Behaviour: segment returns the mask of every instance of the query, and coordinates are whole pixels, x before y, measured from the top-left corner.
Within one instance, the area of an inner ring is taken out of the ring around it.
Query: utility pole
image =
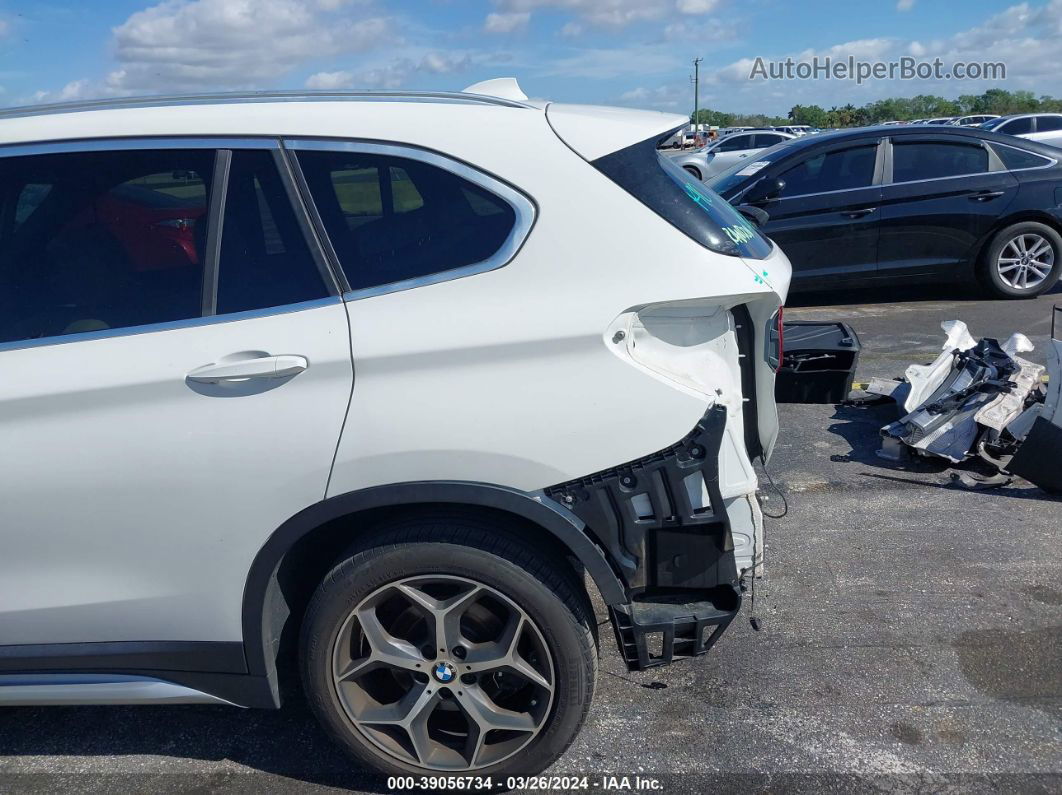
[[[696,136],[699,131],[699,123],[698,119],[699,109],[699,65],[703,59],[699,57],[693,60],[693,64],[695,70],[693,78],[695,102],[694,100],[693,125],[693,130],[696,141]]]

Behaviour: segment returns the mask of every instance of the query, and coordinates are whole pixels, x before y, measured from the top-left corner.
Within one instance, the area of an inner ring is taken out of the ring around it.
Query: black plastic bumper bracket
[[[629,671],[640,671],[704,654],[712,647],[738,613],[741,597],[735,589],[731,602],[720,606],[713,602],[638,602],[610,607],[610,613],[619,648]]]

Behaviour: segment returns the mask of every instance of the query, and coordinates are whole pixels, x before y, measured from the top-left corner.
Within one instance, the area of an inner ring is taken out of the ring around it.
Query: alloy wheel
[[[996,267],[1000,279],[1010,287],[1021,290],[1031,290],[1036,288],[1049,278],[1055,263],[1055,251],[1050,241],[1037,233],[1024,233],[1015,236],[1003,246],[997,258]]]
[[[493,588],[464,577],[433,575],[408,578],[384,585],[364,598],[344,621],[333,645],[332,679],[340,704],[357,731],[377,748],[404,763],[432,770],[471,770],[498,763],[526,747],[546,725],[553,699],[555,676],[553,662],[540,629],[516,603]]]

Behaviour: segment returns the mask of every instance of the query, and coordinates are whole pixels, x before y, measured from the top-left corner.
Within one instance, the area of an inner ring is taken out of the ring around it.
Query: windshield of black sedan
[[[764,150],[760,151],[745,159],[739,160],[736,164],[705,181],[706,186],[718,195],[725,195],[738,186],[753,178],[764,168],[788,154],[794,142],[790,139]]]

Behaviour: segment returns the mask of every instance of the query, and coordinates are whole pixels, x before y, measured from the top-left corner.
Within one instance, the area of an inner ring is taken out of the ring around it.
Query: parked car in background
[[[703,180],[753,156],[761,150],[797,137],[791,134],[769,130],[751,130],[732,134],[700,149],[673,157],[674,162],[699,180]]]
[[[988,291],[1001,298],[1031,297],[1047,291],[1057,282],[1062,264],[1062,211],[1058,198],[1062,189],[1062,152],[1042,144],[975,128],[894,126],[850,130],[787,141],[706,181],[708,186],[735,205],[751,205],[770,214],[763,230],[788,253],[794,270],[794,289],[832,288],[845,285],[979,280]]]
[[[957,118],[950,122],[951,125],[958,126],[973,127],[978,126],[993,119],[1000,118],[996,115],[990,114],[978,114],[974,115],[969,115]]]
[[[722,127],[718,129],[718,134],[721,138],[735,133],[749,131],[747,130],[756,129],[751,127],[736,126],[734,127]]]
[[[797,136],[809,134],[812,130],[811,125],[788,125],[784,126],[777,126],[770,128],[779,132],[783,132],[790,135]]]
[[[687,120],[672,114],[530,102],[509,79],[446,94],[327,92],[122,99],[0,110],[0,430],[5,452],[0,459],[0,705],[195,703],[274,709],[300,689],[330,736],[361,763],[389,776],[477,775],[497,781],[540,772],[566,751],[588,715],[598,666],[598,627],[586,577],[609,608],[623,666],[637,671],[706,653],[741,609],[742,580],[763,560],[762,521],[753,460],[768,460],[779,433],[774,388],[790,269],[784,253],[732,208],[655,148]]]
[[[925,120],[923,123],[929,125],[950,125],[954,121],[956,117],[939,117]]]
[[[1004,134],[1012,135],[1056,147],[1062,147],[1062,113],[1042,113],[1040,114],[1017,114],[999,117],[991,120],[981,125],[982,129]]]

